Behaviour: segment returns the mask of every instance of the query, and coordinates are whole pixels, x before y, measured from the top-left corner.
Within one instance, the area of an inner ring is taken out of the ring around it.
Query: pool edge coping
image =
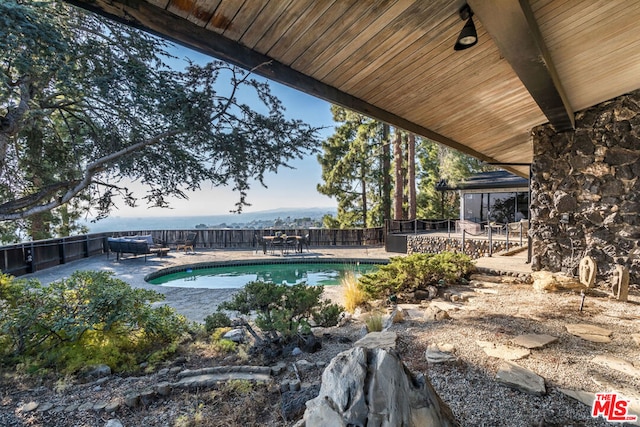
[[[311,259],[303,258],[295,259],[278,259],[260,260],[261,259],[243,260],[209,261],[196,263],[184,264],[177,266],[167,267],[147,274],[143,279],[147,285],[157,286],[149,282],[149,281],[165,275],[185,271],[188,269],[197,270],[208,268],[241,266],[252,265],[287,264],[348,264],[352,263],[371,264],[388,264],[390,259],[376,258],[315,258]]]

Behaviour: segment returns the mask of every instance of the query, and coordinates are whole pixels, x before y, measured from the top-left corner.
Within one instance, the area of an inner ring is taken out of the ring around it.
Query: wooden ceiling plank
[[[590,8],[587,2],[582,3],[576,2],[573,7],[562,14],[558,16],[554,16],[549,19],[540,23],[540,30],[544,37],[549,40],[574,40],[580,42],[580,32],[597,33],[601,37],[606,37],[612,29],[614,32],[620,24],[620,18],[624,19],[625,16],[629,16],[629,12],[634,6],[630,4],[618,4],[614,2],[608,2],[602,5],[592,4]],[[601,32],[595,30],[599,27],[608,31]],[[550,42],[548,47],[552,47]]]
[[[330,60],[353,36],[354,32],[354,28],[362,28],[358,25],[363,25],[363,21],[370,20],[372,14],[368,13],[369,9],[374,7],[379,9],[387,6],[390,1],[386,0],[383,2],[374,4],[362,1],[354,3],[349,9],[348,13],[334,21],[332,25],[326,30],[322,36],[316,38],[309,48],[292,63],[293,68],[315,78],[315,73],[322,65],[326,61]]]
[[[405,72],[395,90],[385,90],[384,93],[393,93],[397,95],[393,100],[384,100],[385,105],[393,110],[400,104],[416,103],[422,99],[430,99],[434,102],[444,101],[443,109],[450,105],[454,108],[459,108],[463,105],[468,104],[468,100],[472,97],[474,92],[482,88],[482,85],[488,82],[504,82],[508,76],[513,80],[513,74],[506,64],[502,62],[492,62],[483,59],[487,57],[487,52],[477,51],[483,53],[473,58],[476,60],[469,60],[469,65],[482,63],[484,73],[472,73],[470,68],[461,67],[442,70],[438,73],[439,79],[424,76],[421,72],[422,67],[416,69],[411,72]],[[407,92],[406,96],[402,96],[401,87]],[[377,102],[377,97],[371,97],[372,101]]]
[[[574,116],[573,112],[551,59],[528,4],[524,2],[516,2],[508,0],[468,0],[471,8],[498,47],[500,51],[522,81],[556,130],[565,131],[574,128]],[[500,10],[500,15],[494,12]]]
[[[171,0],[148,0],[151,5],[157,6],[161,8],[166,9],[170,1]]]
[[[170,0],[167,6],[166,5],[166,10],[180,17],[185,18],[190,14],[193,7],[194,0]]]
[[[339,0],[332,3],[330,7],[320,12],[320,16],[310,16],[300,27],[301,34],[299,38],[289,46],[286,52],[278,57],[283,64],[290,66],[310,49],[320,39],[324,39],[328,33],[332,32],[331,30],[335,24],[336,20],[341,20],[343,16],[347,16],[353,13],[350,9],[354,6],[354,2],[343,0]],[[316,2],[319,4],[325,3],[323,2]]]
[[[434,18],[431,14],[433,3],[429,2],[413,3],[411,7],[398,16],[367,42],[330,73],[326,75],[327,80],[334,82],[345,90],[350,92],[360,81],[365,80],[377,70],[382,71],[381,66],[390,62],[396,57],[405,49],[406,45],[414,43],[425,34],[426,29],[421,28],[421,24],[416,25],[416,20],[425,21],[427,16]]]
[[[299,21],[301,16],[304,16],[313,5],[313,0],[297,0],[289,4],[291,5],[281,13],[277,20],[272,24],[270,28],[254,46],[254,49],[262,53],[267,54],[278,41],[284,38],[286,34],[291,34],[291,28]]]
[[[453,35],[455,31],[451,18],[442,30],[437,32],[430,31],[402,52],[401,57],[381,66],[377,71],[382,80],[368,79],[357,86],[358,96],[366,96],[373,100],[381,93],[399,86],[407,79],[414,79],[410,72],[422,73],[425,79],[442,74],[442,67],[448,67],[453,70],[459,70],[463,69],[468,58],[480,54],[486,54],[481,42],[477,46],[477,50],[472,51],[469,55],[453,57],[452,62],[453,41],[457,35]]]
[[[296,21],[283,33],[280,39],[276,40],[272,46],[268,48],[266,53],[270,56],[276,58],[285,58],[288,52],[295,51],[294,47],[303,36],[308,28],[315,25],[322,15],[323,16],[328,9],[333,6],[336,0],[315,1],[311,0],[311,4],[306,10],[299,14]],[[294,54],[296,58],[298,56]]]
[[[205,28],[218,34],[222,34],[226,31],[238,12],[243,6],[246,0],[225,0],[218,6],[207,24]]]
[[[409,39],[399,44],[402,49],[390,51],[391,55],[386,52],[380,54],[384,60],[377,61],[367,68],[368,72],[363,71],[354,76],[348,84],[349,89],[368,96],[374,96],[379,93],[381,85],[392,86],[410,69],[421,68],[425,73],[429,73],[435,68],[427,65],[426,61],[433,61],[432,64],[436,65],[445,57],[440,55],[439,48],[449,37],[456,37],[451,33],[459,30],[453,28],[453,10],[447,11],[447,7],[442,7],[440,12],[430,16],[420,27],[420,31],[415,31],[419,37],[413,41]],[[377,76],[370,75],[374,69]],[[435,58],[436,54],[440,58]]]
[[[264,7],[240,39],[240,43],[248,47],[253,49],[259,40],[267,33],[273,31],[273,27],[279,18],[290,5],[292,0],[280,0],[276,2],[266,2],[270,7]],[[249,3],[253,4],[253,1]]]
[[[390,4],[387,9],[378,11],[374,9],[371,10],[373,16],[373,20],[360,20],[357,26],[353,26],[341,36],[342,42],[338,42],[337,49],[338,53],[330,56],[325,60],[318,58],[321,65],[314,73],[315,78],[322,80],[339,66],[344,64],[355,55],[360,55],[364,46],[370,41],[386,27],[406,11],[412,5],[411,0],[401,0],[396,3]]]
[[[195,0],[194,6],[191,11],[187,17],[188,20],[201,27],[205,27],[210,20],[221,1],[222,0]]]
[[[223,32],[223,36],[234,41],[238,41],[243,44],[240,40],[256,25],[256,21],[263,12],[268,4],[268,0],[247,0],[236,13],[230,23]]]

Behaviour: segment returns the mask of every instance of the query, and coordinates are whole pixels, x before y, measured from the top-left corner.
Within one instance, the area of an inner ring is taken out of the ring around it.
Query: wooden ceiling
[[[532,157],[530,131],[534,126],[549,122],[561,131],[572,128],[574,112],[612,98],[640,87],[640,2],[629,0],[469,0],[479,39],[477,45],[463,51],[454,51],[453,47],[464,24],[459,15],[463,0],[66,0],[71,3],[150,31],[205,53],[236,64],[277,81],[416,133],[526,176]]]

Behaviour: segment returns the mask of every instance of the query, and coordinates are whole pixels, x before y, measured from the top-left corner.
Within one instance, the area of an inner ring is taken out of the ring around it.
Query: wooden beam
[[[497,160],[447,137],[321,82],[297,71],[275,60],[212,31],[207,30],[173,14],[144,0],[64,0],[69,3],[123,23],[157,35],[161,37],[211,56],[218,58],[262,76],[338,105],[358,112],[427,138],[477,158],[488,163],[497,162]],[[522,172],[513,170],[517,175]]]
[[[569,103],[543,38],[533,15],[528,0],[467,0],[474,14],[491,36],[503,56],[509,63],[549,121],[559,133],[575,128],[574,113]]]

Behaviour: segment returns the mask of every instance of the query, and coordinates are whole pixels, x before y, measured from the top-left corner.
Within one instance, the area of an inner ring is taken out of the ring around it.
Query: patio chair
[[[255,253],[257,254],[260,249],[262,249],[263,253],[266,254],[267,250],[266,240],[260,235],[256,233],[255,235],[254,233],[255,245]]]
[[[308,253],[309,251],[310,253],[310,236],[308,232],[302,239],[300,242],[300,252],[302,252],[303,247],[306,247]]]
[[[188,233],[186,238],[182,240],[179,240],[175,242],[176,246],[176,250],[184,250],[185,254],[187,251],[187,249],[190,249],[194,254],[195,252],[194,248],[198,237],[198,234],[194,232],[190,232],[192,233]]]
[[[285,240],[281,237],[275,237],[271,242],[270,246],[271,254],[275,253],[275,250],[279,248],[279,249],[282,255],[283,254],[284,248],[284,244]]]
[[[298,240],[297,236],[287,236],[284,242],[284,250],[288,255],[290,248],[291,250],[292,248],[295,253],[297,250]]]

